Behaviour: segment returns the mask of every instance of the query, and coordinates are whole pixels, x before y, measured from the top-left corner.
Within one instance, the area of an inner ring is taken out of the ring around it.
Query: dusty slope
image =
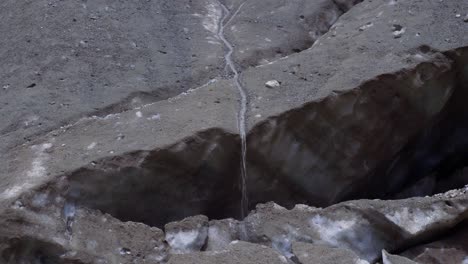
[[[253,212],[232,239],[221,236],[221,250],[233,240],[240,239],[276,249],[279,253],[242,243],[220,253],[200,253],[171,257],[162,231],[145,225],[119,222],[132,221],[161,227],[167,222],[198,214],[205,214],[212,218],[238,217],[240,201],[239,178],[240,144],[238,135],[239,95],[225,64],[226,46],[220,38],[222,33],[235,49],[233,56],[239,70],[241,83],[248,95],[247,116],[247,187],[250,208],[261,202],[274,201],[289,208],[299,203],[325,206],[354,196],[375,197],[395,194],[414,179],[398,172],[385,174],[374,173],[393,164],[392,160],[417,133],[433,126],[436,119],[454,110],[447,106],[452,94],[463,95],[468,36],[464,16],[468,11],[465,1],[363,1],[335,21],[350,5],[326,1],[308,6],[302,1],[287,4],[275,0],[260,12],[252,12],[259,2],[224,1],[232,16],[223,33],[219,31],[223,13],[219,2],[198,2],[189,6],[183,1],[141,3],[136,15],[127,14],[133,7],[106,4],[77,6],[71,1],[24,3],[24,9],[44,13],[45,21],[14,23],[20,17],[16,1],[5,1],[1,5],[12,14],[3,16],[2,25],[16,25],[18,29],[1,29],[12,36],[2,40],[5,47],[1,79],[6,83],[2,96],[2,154],[0,178],[0,208],[4,217],[0,248],[4,261],[32,261],[43,256],[48,261],[70,261],[74,263],[155,262],[190,263],[203,257],[209,263],[235,259],[247,251],[252,258],[297,261],[305,256],[296,256],[291,250],[303,251],[303,245],[293,245],[292,240],[320,243],[353,251],[337,252],[363,263],[379,260],[382,249],[401,251],[449,230],[467,217],[465,189],[447,198],[425,198],[413,205],[412,200],[399,202],[354,202],[365,209],[342,204],[314,213],[317,209],[299,206],[275,223],[264,224],[255,220],[262,213]],[[49,17],[61,22],[76,15],[83,30],[78,37],[47,27]],[[104,20],[103,28],[113,36],[134,34],[145,44],[121,48],[123,40],[107,41],[95,24]],[[181,238],[182,248],[214,230],[205,230],[208,220],[202,220],[195,234],[191,228]],[[27,31],[37,26],[39,30],[32,30],[35,48],[49,51],[26,63]],[[54,60],[70,48],[85,53],[62,65]],[[115,65],[109,68],[96,52],[113,51]],[[289,228],[306,226],[308,237],[298,239]],[[370,233],[370,242],[356,243],[358,232]],[[148,60],[149,54],[162,58],[139,68],[136,62]],[[271,210],[267,207],[266,220],[284,210],[275,205]],[[195,61],[184,53],[195,47],[201,59]],[[109,10],[118,18],[131,17],[130,21],[119,27]],[[87,34],[94,36],[97,44],[77,41]],[[178,44],[161,53],[158,49],[165,41]],[[146,235],[153,238],[151,246],[140,244]],[[394,212],[386,211],[409,206],[418,209]],[[265,82],[277,80],[280,86],[268,88]],[[67,100],[73,101],[66,112],[60,108]],[[70,84],[56,85],[63,74]],[[462,100],[456,102],[460,112],[465,112]],[[320,233],[331,228],[342,230],[337,233]],[[212,12],[211,20],[196,15]],[[149,76],[140,86],[136,80],[142,76]],[[356,214],[356,222],[351,223],[347,214]],[[303,218],[297,218],[296,210],[305,211]],[[190,36],[182,39],[185,24]],[[464,142],[455,142],[456,148],[464,148]],[[122,70],[126,63],[136,68]],[[211,246],[201,242],[203,251]],[[381,213],[369,213],[368,207]],[[38,41],[50,35],[49,41]],[[403,240],[397,244],[394,235]],[[429,165],[431,171],[438,163]]]

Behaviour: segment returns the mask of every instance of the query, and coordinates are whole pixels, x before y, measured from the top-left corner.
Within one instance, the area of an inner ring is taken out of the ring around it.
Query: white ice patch
[[[465,257],[462,263],[463,264],[468,264],[468,256],[466,257]]]
[[[350,231],[354,226],[357,222],[354,220],[350,220],[348,221],[344,220],[334,221],[320,215],[316,215],[309,222],[310,226],[315,228],[319,234],[322,240],[336,246],[339,244],[339,237],[342,232]]]
[[[32,160],[32,165],[29,171],[27,171],[26,175],[31,178],[41,177],[46,175],[46,169],[44,165],[44,162],[49,159],[49,156],[45,151],[51,148],[53,144],[49,143],[45,143],[41,145],[36,145],[32,146],[32,149],[35,150],[36,157]]]
[[[138,118],[141,118],[143,115],[141,111],[138,111],[135,113]]]
[[[411,213],[407,207],[405,207],[400,210],[396,211],[392,214],[387,214],[386,217],[391,221],[404,229],[412,234],[415,234],[423,230],[428,226],[441,220],[447,217],[449,215],[438,208],[432,208],[432,210],[428,210],[424,211],[420,209],[414,209]]]
[[[172,249],[173,253],[180,254],[187,253],[191,251],[192,251],[192,249],[193,245],[197,243],[199,232],[195,230],[190,230],[192,231],[182,231],[174,233],[175,232],[170,232],[166,234],[166,241],[168,242]]]
[[[213,3],[211,3],[207,5],[207,13],[204,18],[202,24],[205,29],[216,35],[217,35],[219,27],[219,22],[222,16],[222,11],[220,7]]]
[[[380,251],[383,247],[383,243],[374,235],[371,227],[364,222],[358,222],[358,218],[349,216],[349,220],[332,220],[326,217],[317,215],[310,219],[309,224],[319,234],[322,241],[327,244],[338,247],[350,249],[356,253],[360,258],[368,261],[380,256]]]

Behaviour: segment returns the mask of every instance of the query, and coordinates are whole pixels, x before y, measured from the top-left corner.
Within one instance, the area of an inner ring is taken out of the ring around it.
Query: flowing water
[[[219,39],[222,40],[227,49],[225,56],[226,67],[232,71],[233,75],[232,79],[239,92],[240,98],[240,106],[238,114],[238,126],[241,142],[241,191],[242,195],[241,200],[241,215],[243,219],[248,211],[248,201],[246,181],[247,176],[246,159],[246,123],[245,119],[247,106],[247,94],[239,79],[239,73],[232,59],[232,55],[234,51],[234,46],[224,37],[224,30],[238,13],[245,3],[244,1],[232,15],[228,8],[220,2],[219,3],[223,10],[223,17],[220,22],[219,29],[217,34]],[[226,21],[227,17],[230,19]]]

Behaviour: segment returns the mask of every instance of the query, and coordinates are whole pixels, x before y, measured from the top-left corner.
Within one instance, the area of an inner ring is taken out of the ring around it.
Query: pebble
[[[270,88],[279,87],[280,85],[280,83],[276,80],[270,80],[266,82],[265,85],[266,87]]]
[[[393,25],[393,34],[394,38],[399,38],[406,32],[406,28],[399,25]]]

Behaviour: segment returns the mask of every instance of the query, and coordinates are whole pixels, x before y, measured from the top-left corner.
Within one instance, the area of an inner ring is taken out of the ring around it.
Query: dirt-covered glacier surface
[[[4,1],[0,5],[0,110],[0,263],[14,264],[161,263],[286,263],[425,264],[468,263],[468,245],[464,239],[468,225],[468,142],[465,136],[468,131],[468,4],[463,0],[426,1],[420,0],[329,0],[307,1],[262,0],[60,1]]]

